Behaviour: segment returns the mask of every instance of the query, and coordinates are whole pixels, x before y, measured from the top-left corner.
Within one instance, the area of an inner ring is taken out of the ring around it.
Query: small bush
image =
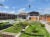
[[[22,23],[26,25],[26,26],[30,24],[30,23],[26,21]]]
[[[36,29],[35,27],[32,32],[35,33],[39,32],[38,31],[37,27]]]
[[[18,23],[23,27],[21,28],[24,28],[29,25],[29,22],[25,21],[23,22]]]
[[[13,26],[15,30],[19,29],[19,27],[21,27],[19,23],[18,24],[14,24]]]
[[[23,22],[19,22],[17,25],[17,23],[12,26],[16,29],[18,29],[20,27],[24,29],[25,29],[26,26],[30,24],[29,23],[25,21]]]
[[[8,22],[3,22],[1,23],[0,24],[0,30],[1,30],[5,28],[7,28],[3,26],[6,26]]]
[[[41,27],[45,27],[45,24],[41,24]]]

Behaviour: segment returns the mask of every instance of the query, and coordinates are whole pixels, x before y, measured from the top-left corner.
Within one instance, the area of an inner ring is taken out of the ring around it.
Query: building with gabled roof
[[[29,12],[28,15],[29,15],[28,18],[33,21],[39,21],[39,12],[33,11],[31,12]]]
[[[35,12],[33,11],[28,13],[22,12],[18,14],[18,18],[30,20],[35,21],[38,19],[39,19],[39,12]]]

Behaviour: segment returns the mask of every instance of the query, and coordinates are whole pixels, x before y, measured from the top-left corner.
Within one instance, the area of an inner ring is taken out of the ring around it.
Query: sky
[[[50,14],[50,0],[0,0],[0,4],[3,4],[3,6],[0,6],[0,12],[2,12],[6,13],[4,12],[9,13],[13,13],[17,14],[21,12],[22,11],[30,12],[33,11],[39,12],[41,14]],[[30,9],[29,7],[30,4]]]

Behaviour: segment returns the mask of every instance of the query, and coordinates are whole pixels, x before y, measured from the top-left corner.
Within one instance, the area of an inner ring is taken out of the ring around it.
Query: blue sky
[[[50,0],[0,0],[0,4],[2,4],[5,6],[1,7],[0,5],[0,12],[4,12],[11,13],[18,13],[23,10],[27,12],[32,11],[37,11],[41,13],[39,14],[50,14]],[[29,3],[31,6],[31,8],[28,7]]]

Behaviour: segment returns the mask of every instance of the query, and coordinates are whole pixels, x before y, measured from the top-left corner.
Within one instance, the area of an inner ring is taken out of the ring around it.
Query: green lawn
[[[12,26],[13,27],[10,27],[6,29],[2,30],[5,32],[17,33],[21,31],[21,30],[20,26],[18,29],[16,29]]]
[[[17,24],[18,23],[12,24],[14,25],[8,28],[3,30],[5,32],[17,33],[21,31],[25,26],[27,26],[28,23],[26,22],[20,22]]]
[[[1,37],[2,37],[1,33],[0,36]]]
[[[8,28],[3,30],[5,32],[17,33],[21,31],[21,29],[22,29],[20,25],[16,24],[14,24],[14,25]]]
[[[31,22],[31,26],[28,26],[30,27],[26,29],[25,33],[22,33],[20,37],[43,37],[44,36],[45,37],[50,37],[49,34],[45,28],[46,27],[42,27],[41,24],[42,23],[36,22],[32,23]],[[35,35],[44,35],[42,36],[34,36]],[[35,33],[33,32],[34,30],[38,32]]]
[[[10,22],[2,22],[1,24],[0,22],[0,26],[4,26],[8,23]]]
[[[3,30],[4,32],[17,33],[21,31],[24,26],[25,28],[28,24],[30,26],[24,31],[26,32],[22,33],[20,37],[46,37],[50,37],[50,36],[46,29],[45,30],[45,25],[38,22],[32,22],[31,24],[26,22],[21,22],[17,24],[15,24],[12,26],[8,28]],[[39,36],[34,36],[37,35]],[[41,35],[42,35],[43,36],[41,36]]]
[[[10,22],[4,22],[0,23],[0,30],[4,29],[5,27],[3,26],[5,26]]]

